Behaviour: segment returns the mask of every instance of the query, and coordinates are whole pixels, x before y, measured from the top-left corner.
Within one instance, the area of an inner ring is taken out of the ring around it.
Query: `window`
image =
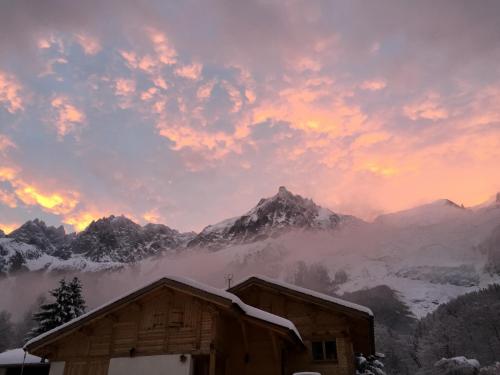
[[[313,360],[318,361],[337,361],[337,349],[335,340],[330,341],[313,341],[311,347]]]

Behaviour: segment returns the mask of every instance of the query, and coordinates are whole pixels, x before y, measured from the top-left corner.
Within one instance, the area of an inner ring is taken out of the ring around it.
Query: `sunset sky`
[[[181,230],[195,230],[251,208],[261,198],[275,194],[280,184],[333,210],[370,219],[380,213],[402,209],[444,197],[466,205],[481,204],[500,189],[500,0],[387,1],[237,1],[207,0],[199,1],[5,0],[0,4],[0,227],[7,231],[36,216],[53,225],[64,224],[68,230],[81,230],[94,218],[121,213],[140,223],[159,222]]]

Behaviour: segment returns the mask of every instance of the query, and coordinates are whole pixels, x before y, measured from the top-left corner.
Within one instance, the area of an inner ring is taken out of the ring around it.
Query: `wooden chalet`
[[[229,289],[231,293],[235,294],[246,303],[266,311],[286,318],[293,322],[297,328],[307,349],[298,355],[290,356],[287,360],[288,373],[303,371],[311,371],[318,372],[323,375],[354,374],[355,353],[375,354],[374,335],[374,321],[372,312],[368,308],[320,293],[262,276],[253,276],[246,279]]]
[[[354,374],[354,351],[373,352],[373,319],[368,313],[352,306],[338,305],[313,295],[307,298],[307,289],[301,292],[289,290],[280,283],[261,278],[250,278],[227,291],[210,287],[184,278],[164,277],[83,315],[55,329],[30,340],[23,348],[30,353],[51,361],[50,375],[116,375],[120,374],[161,375],[290,375],[297,371],[320,371],[322,375],[335,374]],[[315,357],[321,352],[322,358]]]

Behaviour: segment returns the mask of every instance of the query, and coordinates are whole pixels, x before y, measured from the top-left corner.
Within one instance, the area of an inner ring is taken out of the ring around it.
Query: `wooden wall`
[[[236,293],[246,303],[274,314],[282,316],[292,321],[297,327],[308,350],[297,352],[291,352],[287,354],[286,373],[290,374],[296,371],[316,371],[324,375],[349,375],[354,374],[354,351],[366,348],[369,342],[369,336],[368,321],[364,322],[361,318],[353,317],[306,301],[291,297],[273,289],[263,288],[256,285],[252,285]],[[312,360],[311,341],[326,341],[336,339],[338,360],[321,362]]]

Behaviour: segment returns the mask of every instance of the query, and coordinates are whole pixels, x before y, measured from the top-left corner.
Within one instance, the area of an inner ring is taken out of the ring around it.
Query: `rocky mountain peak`
[[[243,215],[207,227],[188,244],[188,246],[206,246],[215,249],[232,244],[253,242],[270,237],[275,237],[289,230],[335,229],[346,216],[340,215],[317,205],[310,199],[304,198],[299,195],[295,195],[283,186],[278,189],[278,193],[271,197],[261,199],[256,206]]]
[[[63,226],[56,227],[52,226],[47,226],[45,222],[36,218],[36,219],[27,221],[23,225],[12,232],[7,236],[18,241],[37,246],[37,247],[45,252],[49,253],[54,251],[66,241],[66,234]]]
[[[499,191],[496,195],[496,199],[495,202],[500,204],[500,193]]]

